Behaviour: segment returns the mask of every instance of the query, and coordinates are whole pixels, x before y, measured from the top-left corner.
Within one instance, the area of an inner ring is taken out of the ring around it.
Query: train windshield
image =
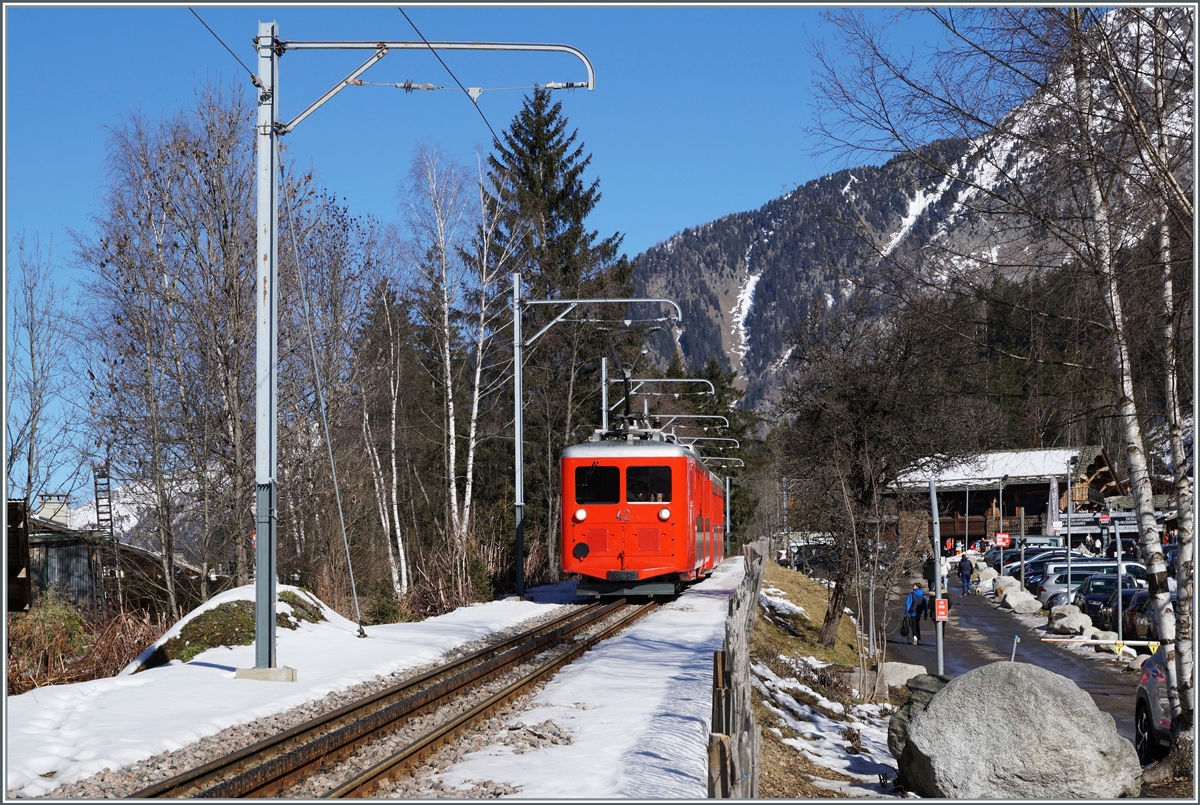
[[[671,468],[667,466],[647,466],[645,467],[628,467],[626,473],[627,503],[671,502]]]
[[[575,468],[575,501],[579,504],[615,504],[620,502],[620,471],[618,467],[602,466],[594,462],[591,466]]]

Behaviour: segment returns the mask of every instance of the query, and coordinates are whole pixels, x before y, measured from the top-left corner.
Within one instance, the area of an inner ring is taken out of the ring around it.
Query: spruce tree
[[[562,113],[562,103],[552,103],[548,89],[536,88],[501,137],[488,161],[491,202],[501,223],[493,248],[513,250],[523,281],[525,299],[605,297],[618,299],[632,294],[632,267],[628,259],[618,253],[623,236],[618,233],[603,238],[585,222],[600,200],[599,179],[584,179],[592,159]],[[527,583],[558,578],[559,485],[558,466],[563,447],[585,438],[599,423],[599,385],[594,374],[583,375],[581,370],[608,353],[607,339],[594,322],[580,319],[619,318],[622,312],[607,305],[557,323],[525,353],[523,375],[526,392],[524,414],[526,504],[525,515],[526,550],[535,557],[528,563]],[[536,306],[525,311],[522,323],[527,337],[563,311],[549,306]]]

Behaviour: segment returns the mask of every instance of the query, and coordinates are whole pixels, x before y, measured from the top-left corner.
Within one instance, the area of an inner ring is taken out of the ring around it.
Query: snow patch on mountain
[[[909,202],[907,210],[900,227],[882,251],[884,257],[888,256],[910,231],[916,222],[931,204],[943,196],[951,184],[951,178],[946,178],[933,190],[920,189]]]

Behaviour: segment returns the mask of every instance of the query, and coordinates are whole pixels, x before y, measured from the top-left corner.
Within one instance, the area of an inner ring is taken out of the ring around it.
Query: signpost
[[[1000,575],[1004,575],[1004,549],[1010,546],[1011,542],[1010,536],[1008,532],[997,531],[994,535],[994,542],[1000,549]]]

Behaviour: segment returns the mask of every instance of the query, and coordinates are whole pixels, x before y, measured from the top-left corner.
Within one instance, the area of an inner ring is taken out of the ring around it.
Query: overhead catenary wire
[[[273,140],[279,167],[281,184],[283,188],[283,198],[288,217],[288,228],[292,243],[293,254],[308,333],[314,373],[314,380],[317,396],[317,407],[320,413],[328,451],[332,478],[340,525],[347,558],[348,568],[358,627],[358,637],[363,638],[367,637],[363,625],[344,520],[343,509],[337,477],[323,394],[308,300],[301,267],[300,253],[297,244],[295,223],[289,197],[289,189],[284,172],[284,166],[279,149],[279,138],[275,136]]]
[[[255,86],[260,86],[258,78],[255,74],[229,47],[190,6],[188,9],[196,18],[230,54],[246,70]]]
[[[465,94],[471,99],[472,104],[478,112],[491,133],[495,144],[499,147],[500,141],[490,123],[469,90],[462,84],[442,59],[435,49],[430,46],[428,41],[404,11],[402,7],[397,7],[413,29],[454,80],[461,90]]]

